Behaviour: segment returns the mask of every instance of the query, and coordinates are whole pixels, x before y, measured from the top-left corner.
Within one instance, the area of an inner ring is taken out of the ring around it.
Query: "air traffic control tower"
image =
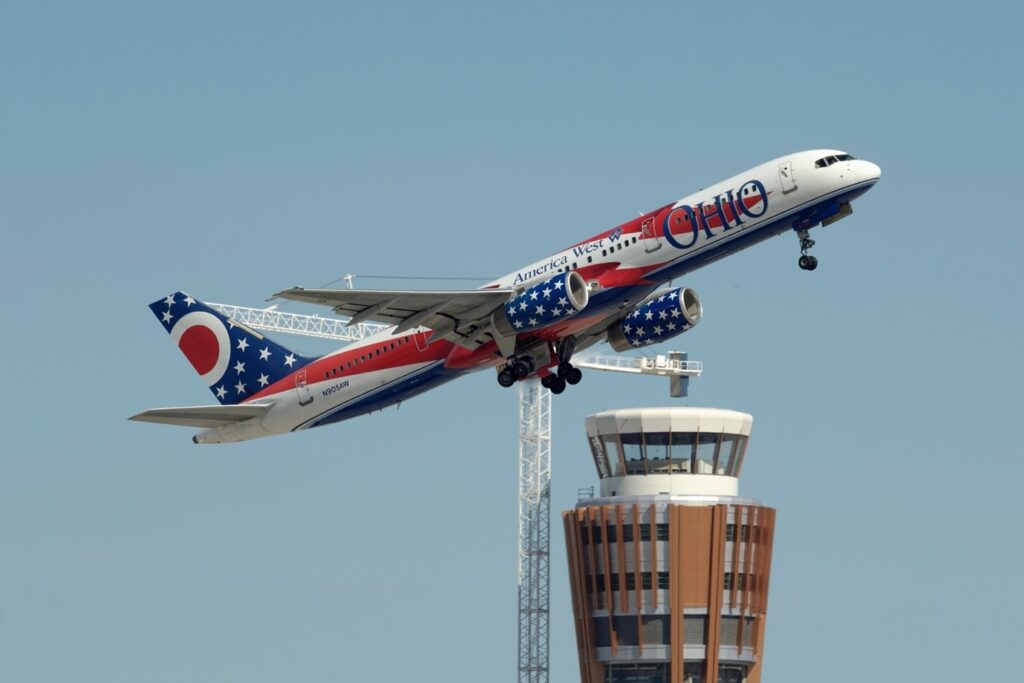
[[[752,499],[738,496],[738,482],[752,426],[752,416],[729,410],[687,407],[611,410],[586,418],[587,436],[600,481],[600,495],[580,500],[575,509],[563,513],[570,579],[582,683],[756,683],[760,682],[775,511]]]

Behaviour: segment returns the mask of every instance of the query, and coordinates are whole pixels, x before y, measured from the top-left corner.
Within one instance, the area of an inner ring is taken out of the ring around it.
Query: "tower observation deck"
[[[756,683],[760,682],[775,510],[738,494],[738,479],[744,462],[753,420],[750,415],[730,410],[684,407],[612,410],[591,415],[586,420],[587,437],[600,482],[600,495],[580,501],[574,509],[563,513],[574,616],[582,683]]]

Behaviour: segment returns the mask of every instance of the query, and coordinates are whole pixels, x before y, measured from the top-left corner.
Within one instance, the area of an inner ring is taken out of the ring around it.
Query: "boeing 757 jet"
[[[827,226],[852,214],[852,202],[879,181],[880,167],[837,150],[811,150],[772,160],[579,242],[473,290],[423,291],[290,288],[274,296],[326,306],[356,322],[373,321],[391,325],[389,329],[320,357],[301,356],[180,291],[152,302],[150,309],[216,397],[219,405],[150,409],[130,419],[200,428],[194,443],[234,442],[321,426],[391,406],[468,373],[495,367],[497,383],[505,388],[534,375],[555,395],[580,382],[583,373],[571,363],[575,351],[605,340],[618,352],[667,341],[699,324],[702,314],[700,298],[691,288],[665,286],[696,269],[781,233],[795,230],[800,246],[799,268],[812,272],[818,264],[808,230],[818,225]]]

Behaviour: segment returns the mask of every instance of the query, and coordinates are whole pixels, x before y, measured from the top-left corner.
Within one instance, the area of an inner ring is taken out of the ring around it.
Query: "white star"
[[[645,331],[642,327],[638,327],[640,328],[637,328],[636,337],[640,337],[644,336],[645,332]]]
[[[230,329],[234,329],[236,325],[236,324],[234,320],[229,318],[227,321]]]
[[[184,303],[186,303],[188,307],[189,307],[195,303],[196,303],[195,299],[193,299],[190,295],[186,295],[186,298],[184,299]]]
[[[534,318],[530,318],[528,322],[528,324],[532,326],[536,326],[538,323],[538,321]]]
[[[293,354],[289,354],[285,356],[285,358],[284,362],[287,366],[291,367],[294,364],[296,359],[295,358]]]
[[[551,290],[550,288],[546,288],[542,293],[543,293],[545,298],[547,298],[550,296]]]
[[[518,329],[522,328],[523,324],[521,321],[517,320],[512,324]]]
[[[556,307],[551,311],[553,316],[556,317],[560,316],[562,314],[562,310],[561,309]]]
[[[561,297],[558,301],[558,305],[561,306],[566,306],[568,305],[568,301],[565,297]]]
[[[245,389],[245,385],[240,381],[235,385],[236,391],[237,389],[238,394],[240,394],[244,393]]]
[[[245,363],[240,361],[237,361],[234,367],[234,370],[235,368],[237,374],[240,374],[245,371]]]
[[[674,322],[669,322],[667,325],[667,329],[670,331],[675,331],[677,327]]]
[[[173,306],[176,303],[174,298],[174,294],[172,294],[167,296],[165,300],[165,304],[169,307]]]
[[[645,319],[648,320],[652,320],[653,316],[653,312],[649,310],[645,312]]]
[[[163,313],[162,318],[165,323],[169,323],[174,316],[171,314],[169,310]]]
[[[633,340],[635,341],[631,342],[632,346],[637,347],[639,347],[641,344],[640,340]]]
[[[507,315],[511,317],[513,317],[515,314],[516,309],[514,305],[510,305],[507,309]]]
[[[659,302],[663,302],[666,297],[666,295],[663,295],[656,300]]]
[[[269,383],[269,377],[265,374],[261,373],[258,379],[261,387],[266,387]]]
[[[668,313],[663,310],[659,312],[659,320],[663,320],[667,318],[668,317]]]
[[[216,394],[218,398],[219,399],[223,399],[227,393],[223,386],[219,386],[216,390]]]
[[[681,312],[677,309],[673,309],[671,313],[671,317],[674,318],[678,318]]]
[[[537,305],[536,308],[535,312],[539,315],[543,315],[545,311],[544,307],[541,305]]]
[[[524,301],[520,303],[520,309],[525,311],[527,309],[527,305],[528,306],[526,301]]]
[[[653,327],[653,331],[655,335],[659,336],[661,335],[663,331],[659,324]]]
[[[538,296],[538,292],[536,291],[531,291],[530,296],[531,301],[536,300]]]
[[[673,300],[677,297],[677,293],[674,289],[668,296],[669,300]]]
[[[249,344],[248,345],[247,339],[243,337],[238,340],[237,348],[242,351],[245,352]]]
[[[557,290],[562,288],[563,286],[563,281],[559,280],[554,284],[554,288]]]
[[[631,334],[632,328],[632,327],[628,325],[624,325],[626,326],[623,326],[623,329],[626,335],[627,335]]]
[[[263,360],[267,360],[271,354],[268,347],[266,347],[260,351],[260,359]]]

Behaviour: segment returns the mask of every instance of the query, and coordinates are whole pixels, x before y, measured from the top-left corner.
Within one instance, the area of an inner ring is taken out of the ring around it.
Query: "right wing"
[[[490,330],[489,315],[507,302],[515,293],[512,289],[438,290],[434,291],[408,290],[307,289],[296,287],[276,293],[275,297],[329,306],[335,313],[351,316],[350,325],[369,320],[397,325],[398,333],[421,326],[434,330],[434,338],[449,338],[463,344],[470,342],[481,343],[480,336],[486,334],[492,336],[497,334]]]
[[[270,409],[273,403],[251,403],[247,404],[161,408],[147,410],[129,418],[130,420],[201,428],[216,428],[264,416]]]

